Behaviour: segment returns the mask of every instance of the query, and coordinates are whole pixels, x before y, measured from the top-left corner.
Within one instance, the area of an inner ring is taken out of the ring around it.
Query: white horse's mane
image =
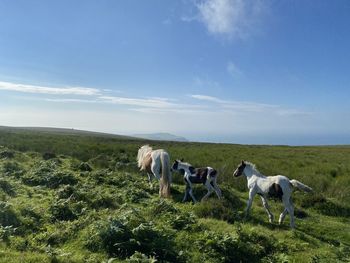
[[[259,174],[262,175],[260,171],[257,169],[256,165],[248,161],[245,161],[243,162],[253,170]]]
[[[152,147],[149,146],[149,145],[145,145],[141,147],[140,148],[138,151],[137,159],[138,165],[138,167],[142,167],[143,160],[146,154],[152,151]]]

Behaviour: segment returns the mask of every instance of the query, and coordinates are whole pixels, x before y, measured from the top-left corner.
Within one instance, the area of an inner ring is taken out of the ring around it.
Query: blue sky
[[[350,15],[350,1],[341,1],[210,0],[88,1],[0,0],[0,125],[17,126],[43,126],[72,128],[124,134],[168,132],[184,136],[192,140],[220,142],[278,144],[350,144]]]

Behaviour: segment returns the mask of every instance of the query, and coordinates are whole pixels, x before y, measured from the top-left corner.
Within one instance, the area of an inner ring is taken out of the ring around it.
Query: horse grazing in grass
[[[280,199],[283,203],[285,207],[284,211],[280,215],[279,220],[279,224],[282,224],[285,217],[288,212],[290,216],[290,224],[291,228],[295,228],[294,217],[294,209],[291,197],[292,191],[294,187],[307,192],[311,192],[312,188],[296,180],[290,180],[286,177],[281,175],[271,176],[265,176],[256,169],[255,165],[249,162],[242,161],[237,168],[233,174],[235,178],[244,174],[247,178],[249,193],[249,198],[247,203],[246,214],[246,218],[249,214],[249,211],[252,205],[253,199],[256,194],[260,195],[263,205],[269,217],[270,224],[273,222],[274,217],[269,208],[267,201],[267,197],[272,197]]]
[[[172,166],[172,170],[182,171],[184,174],[184,178],[186,185],[185,195],[182,201],[185,202],[187,199],[189,194],[194,202],[198,202],[197,201],[193,194],[192,188],[192,184],[198,184],[202,183],[208,190],[207,194],[200,201],[206,200],[213,191],[215,191],[219,199],[221,198],[221,191],[217,184],[217,176],[218,174],[216,170],[210,167],[194,168],[191,164],[183,162],[183,160],[175,160]]]
[[[147,172],[150,185],[152,186],[152,174],[158,179],[160,183],[159,192],[160,197],[170,197],[171,172],[170,167],[170,158],[168,153],[162,149],[153,150],[149,145],[143,145],[138,151],[137,159],[138,165],[141,171],[145,171]]]

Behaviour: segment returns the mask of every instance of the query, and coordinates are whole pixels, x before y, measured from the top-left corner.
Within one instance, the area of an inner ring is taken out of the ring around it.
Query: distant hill
[[[137,134],[131,135],[134,137],[146,139],[152,140],[165,141],[173,141],[188,142],[188,140],[186,138],[178,136],[168,133],[152,133],[150,134]]]
[[[91,136],[104,137],[122,139],[137,139],[134,137],[121,135],[113,134],[98,132],[81,130],[77,129],[62,128],[42,127],[18,127],[0,126],[0,131],[17,132],[24,132],[28,131],[35,132],[44,133],[55,134],[76,135],[82,135]]]

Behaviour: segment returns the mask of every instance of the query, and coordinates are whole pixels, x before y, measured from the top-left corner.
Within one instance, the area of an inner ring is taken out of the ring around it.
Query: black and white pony
[[[255,165],[249,162],[242,161],[234,172],[233,175],[236,177],[241,176],[242,174],[246,176],[248,185],[249,193],[249,198],[247,202],[246,215],[247,217],[249,215],[249,211],[252,205],[253,199],[256,194],[260,195],[263,205],[269,217],[270,224],[273,222],[274,217],[270,210],[269,206],[267,202],[267,197],[274,197],[280,199],[283,203],[285,207],[284,211],[280,215],[279,220],[279,224],[282,224],[285,217],[288,212],[290,216],[290,227],[295,229],[294,216],[294,209],[291,197],[292,191],[294,187],[307,192],[311,192],[312,188],[296,180],[290,180],[286,177],[282,175],[270,176],[265,176],[256,169]]]
[[[170,158],[168,153],[162,149],[154,150],[148,145],[141,146],[138,151],[137,159],[138,165],[141,171],[147,171],[149,182],[152,187],[152,174],[159,180],[160,184],[159,193],[160,197],[170,197],[171,172],[170,165]]]
[[[194,168],[191,164],[184,162],[181,160],[175,160],[172,166],[172,169],[178,171],[182,171],[184,175],[184,179],[186,184],[186,188],[184,197],[182,201],[185,202],[187,199],[189,194],[194,202],[197,202],[196,198],[194,197],[192,188],[192,184],[201,184],[205,185],[208,190],[207,194],[200,200],[202,201],[206,200],[213,191],[215,191],[219,199],[221,198],[221,191],[217,184],[217,176],[218,174],[216,170],[210,167]]]

